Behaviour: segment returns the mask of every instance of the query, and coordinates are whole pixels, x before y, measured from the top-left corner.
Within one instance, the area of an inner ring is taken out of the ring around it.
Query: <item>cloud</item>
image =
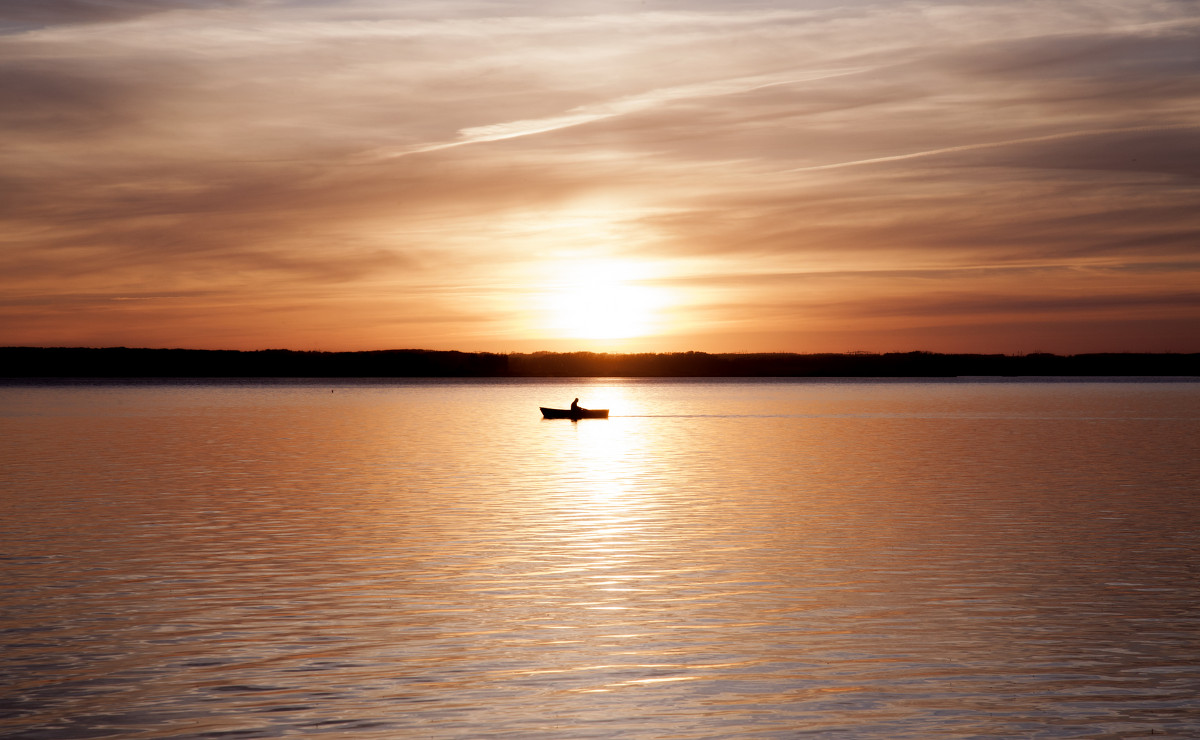
[[[862,73],[864,68],[809,71],[806,75],[793,70],[787,73],[712,81],[653,90],[606,102],[580,106],[560,115],[545,118],[504,122],[460,129],[456,141],[426,145],[412,150],[397,152],[391,156],[429,152],[470,144],[490,142],[556,131],[623,116],[645,112],[680,101],[714,98],[751,92],[775,86],[790,85],[818,79],[822,80]]]
[[[221,337],[272,347],[271,320],[237,331],[234,309],[293,317],[290,330],[311,344],[341,321],[364,347],[417,344],[390,337],[394,330],[472,350],[540,339],[528,325],[538,277],[584,257],[654,265],[658,287],[678,291],[676,318],[718,345],[722,317],[778,331],[804,307],[844,321],[886,314],[888,305],[908,305],[921,322],[937,310],[982,315],[957,295],[988,296],[979,306],[1027,306],[1022,315],[1140,294],[1135,310],[1174,318],[1183,284],[1200,276],[1194,263],[1200,166],[1200,24],[1188,4],[1052,1],[1032,7],[998,3],[680,3],[538,3],[82,2],[6,3],[13,24],[0,39],[0,124],[0,269],[6,277],[0,318],[60,337],[87,333],[60,326],[73,306],[94,306],[111,320],[91,330],[116,335],[164,337],[170,317],[202,340],[203,314],[220,315]],[[319,319],[315,304],[340,312]]]
[[[1200,129],[1200,123],[1187,123],[1156,126],[1139,126],[1123,128],[1075,131],[1064,132],[1007,140],[968,144],[852,161],[796,168],[792,172],[816,171],[858,166],[887,163],[919,158],[1028,144],[1038,144],[1076,138],[1106,136],[1117,134],[1139,134],[1169,132],[1175,130]],[[1171,164],[1175,167],[1182,165],[1186,174],[1200,173],[1197,168],[1198,160],[1190,157],[1180,161],[1175,159]],[[1096,167],[1095,161],[1087,158],[1081,166]],[[1137,157],[1131,157],[1130,161],[1137,161]]]
[[[1071,296],[1016,296],[1005,294],[984,295],[955,293],[943,294],[892,302],[886,314],[893,316],[952,316],[958,319],[985,317],[1003,317],[1006,321],[1014,315],[1054,316],[1060,318],[1070,314],[1090,314],[1101,313],[1125,319],[1142,309],[1159,313],[1164,309],[1179,313],[1181,317],[1200,316],[1200,292],[1150,293]],[[860,307],[862,314],[869,317],[881,313],[876,306]]]
[[[97,24],[118,22],[180,9],[241,5],[237,0],[0,0],[0,34],[23,32],[49,26],[84,24]]]

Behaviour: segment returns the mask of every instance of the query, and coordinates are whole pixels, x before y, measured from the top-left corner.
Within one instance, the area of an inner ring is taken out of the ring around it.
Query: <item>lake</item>
[[[312,381],[0,385],[0,735],[6,738],[265,738],[318,735],[364,738],[1031,738],[1200,738],[1200,382],[1142,381],[596,380],[572,381]],[[612,409],[608,420],[542,420],[537,406],[567,406],[576,395],[583,406]]]

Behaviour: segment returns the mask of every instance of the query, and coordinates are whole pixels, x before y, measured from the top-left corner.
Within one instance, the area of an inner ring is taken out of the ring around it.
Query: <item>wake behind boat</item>
[[[570,409],[563,409],[539,407],[545,419],[570,419],[575,420],[589,418],[608,418],[609,413],[609,409],[586,409],[582,408]]]

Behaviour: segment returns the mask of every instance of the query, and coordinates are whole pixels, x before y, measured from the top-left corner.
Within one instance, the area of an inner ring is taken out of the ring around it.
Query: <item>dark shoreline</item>
[[[1012,377],[1200,377],[1200,353],[1105,353],[1066,355],[1039,353],[1023,355],[980,354],[902,353],[801,354],[783,353],[715,354],[698,352],[617,354],[582,352],[563,353],[549,352],[501,354],[407,349],[353,352],[197,350],[185,349],[0,347],[0,378],[92,378],[262,379],[267,378],[549,378],[561,377],[726,378],[782,377],[791,378],[943,378],[967,376]]]

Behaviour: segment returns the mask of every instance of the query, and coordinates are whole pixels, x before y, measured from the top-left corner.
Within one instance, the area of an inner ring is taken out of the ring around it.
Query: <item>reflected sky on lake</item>
[[[360,737],[788,737],[835,734],[866,738],[1191,736],[1197,733],[1200,537],[1200,383],[737,382],[596,381],[588,382],[0,387],[5,492],[0,501],[5,556],[0,621],[4,736],[191,738],[218,732],[258,738],[329,730]],[[583,405],[613,410],[609,420],[542,420],[538,405],[565,405],[577,395]]]

